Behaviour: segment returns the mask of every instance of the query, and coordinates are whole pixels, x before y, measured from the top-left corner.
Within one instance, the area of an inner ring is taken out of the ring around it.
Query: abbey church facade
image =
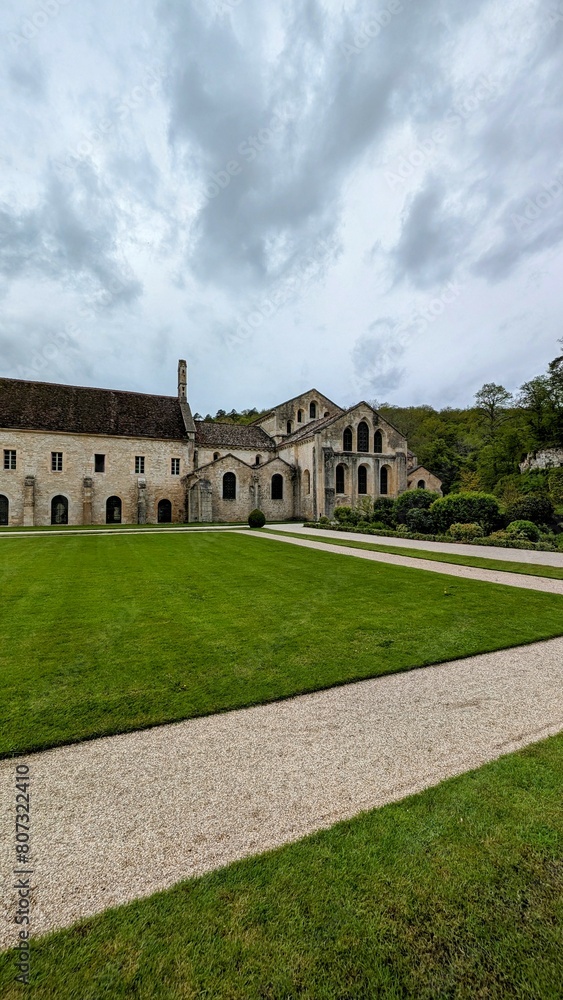
[[[175,397],[0,378],[0,524],[14,526],[73,524],[243,522],[253,508],[260,508],[268,520],[332,518],[336,505],[355,505],[363,497],[396,496],[406,490],[424,487],[440,493],[441,481],[416,463],[403,435],[364,401],[345,410],[314,389],[275,407],[249,425],[193,420],[188,398],[186,361],[178,363],[178,389]]]

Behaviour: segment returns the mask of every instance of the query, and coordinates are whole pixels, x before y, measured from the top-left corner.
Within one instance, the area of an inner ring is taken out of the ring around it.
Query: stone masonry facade
[[[263,511],[268,521],[332,517],[336,506],[355,504],[364,497],[395,496],[424,482],[425,487],[440,493],[441,480],[417,464],[403,435],[364,401],[345,410],[314,389],[277,406],[250,425],[193,420],[187,396],[187,364],[182,359],[178,365],[178,389],[176,398],[0,378],[0,524],[18,526],[61,524],[242,522],[255,507]]]

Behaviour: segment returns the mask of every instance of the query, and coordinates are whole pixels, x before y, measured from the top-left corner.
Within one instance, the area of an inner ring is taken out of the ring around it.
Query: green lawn
[[[87,920],[32,944],[30,994],[37,1000],[120,1000],[129,996],[142,1000],[401,1000],[554,1000],[562,997],[563,911],[563,737],[557,736],[393,805],[371,812],[283,848],[181,884],[171,890]],[[0,991],[5,1000],[15,1000],[26,992],[13,982],[15,965],[12,952],[0,957]]]
[[[236,534],[216,533],[49,537],[4,540],[0,547],[2,614],[0,621],[0,752],[2,756],[268,701],[347,682],[563,634],[563,597],[381,565]]]
[[[360,549],[369,550],[439,562],[470,566],[498,571],[509,572],[555,579],[563,579],[563,568],[536,564],[491,559],[462,554],[454,554],[432,550],[394,546],[354,540],[347,540],[345,535],[341,538],[326,537],[321,529],[314,534],[308,534],[276,531],[272,537],[280,535]],[[267,528],[263,528],[263,533],[267,533]]]

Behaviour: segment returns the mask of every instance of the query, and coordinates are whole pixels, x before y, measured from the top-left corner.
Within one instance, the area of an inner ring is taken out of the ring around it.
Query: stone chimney
[[[180,359],[178,362],[178,400],[187,402],[187,364],[185,360]]]

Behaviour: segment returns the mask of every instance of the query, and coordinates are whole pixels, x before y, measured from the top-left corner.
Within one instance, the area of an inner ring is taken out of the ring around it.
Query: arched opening
[[[214,452],[213,456],[213,460],[215,461],[219,460],[220,456],[220,453],[218,452]]]
[[[357,448],[358,452],[369,452],[369,430],[367,424],[363,421],[358,425],[357,436]]]
[[[349,427],[344,430],[343,437],[343,450],[346,452],[353,452],[353,438],[352,429]]]
[[[161,499],[158,504],[157,511],[157,519],[158,523],[172,523],[172,505],[170,499]]]
[[[309,411],[309,415],[311,419],[315,419],[317,415],[317,406],[316,402],[311,402],[310,404]]]
[[[68,500],[65,496],[57,495],[51,500],[51,524],[56,525],[61,525],[68,524]]]
[[[345,467],[340,464],[336,468],[336,494],[345,494]]]
[[[302,423],[302,418],[303,414],[301,409],[299,409],[297,413],[297,421],[298,423]]]
[[[106,504],[106,523],[110,524],[113,523],[121,523],[122,517],[122,504],[121,499],[117,496],[112,496],[107,499]]]
[[[224,500],[236,500],[236,475],[232,472],[228,472],[223,475],[222,496]]]
[[[383,439],[381,431],[377,430],[374,437],[374,452],[379,454],[383,452]]]
[[[8,498],[4,495],[0,495],[0,525],[9,525],[9,503]]]
[[[283,500],[283,478],[281,474],[273,474],[271,482],[271,496],[272,500]]]
[[[289,419],[287,422],[287,433],[288,435],[292,433],[292,423]]]
[[[364,466],[360,466],[358,469],[358,495],[367,495],[367,468]]]
[[[426,489],[426,484],[425,480],[422,479],[418,481],[417,485],[417,489]]]
[[[305,470],[303,477],[304,486],[304,490],[306,495],[310,495],[311,489],[311,479],[309,470]]]
[[[256,455],[255,460],[255,465],[258,466],[260,465],[261,461],[261,457],[260,455]]]
[[[389,491],[389,472],[388,467],[384,466],[381,470],[380,475],[380,495],[387,495]]]

